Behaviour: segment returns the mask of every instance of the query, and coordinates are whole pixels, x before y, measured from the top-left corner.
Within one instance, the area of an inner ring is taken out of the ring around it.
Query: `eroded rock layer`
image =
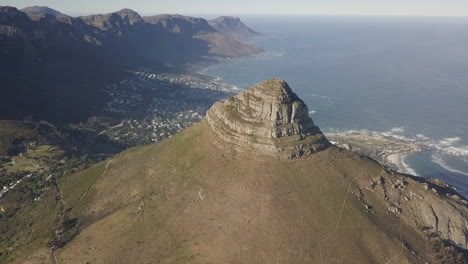
[[[288,159],[300,157],[314,153],[327,148],[330,144],[323,134],[308,115],[308,109],[304,102],[294,93],[285,81],[278,79],[273,79],[264,81],[225,101],[216,103],[207,113],[207,120],[213,130],[219,137],[221,146],[227,146],[238,151],[255,150],[262,154]]]

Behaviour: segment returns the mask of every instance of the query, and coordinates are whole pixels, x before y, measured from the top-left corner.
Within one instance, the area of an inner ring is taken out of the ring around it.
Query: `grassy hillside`
[[[389,173],[372,160],[333,147],[304,159],[292,160],[277,160],[249,153],[225,153],[212,144],[213,134],[204,121],[161,143],[132,149],[82,172],[63,177],[58,182],[66,214],[64,222],[71,223],[65,233],[66,244],[56,252],[59,263],[287,263],[412,263],[435,262],[423,233],[419,232],[395,215],[387,212],[387,206],[383,200],[371,194],[365,198],[372,203],[372,211],[366,208],[356,189],[357,181],[367,181]],[[41,238],[30,242],[36,250],[32,258],[38,261],[47,258],[51,226],[36,235]],[[48,217],[42,217],[45,226],[59,209],[46,209]],[[18,216],[17,225],[22,225],[26,212]],[[13,256],[22,256],[26,250],[18,249]]]

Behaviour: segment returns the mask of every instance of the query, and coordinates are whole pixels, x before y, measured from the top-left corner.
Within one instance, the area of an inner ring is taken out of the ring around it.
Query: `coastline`
[[[393,136],[383,133],[365,130],[363,131],[350,131],[338,133],[327,133],[325,134],[333,144],[341,148],[354,151],[362,155],[368,156],[374,159],[383,165],[398,172],[418,176],[418,174],[406,161],[407,157],[414,153],[420,152],[423,150],[423,146],[413,141],[404,139],[400,137]]]
[[[387,156],[386,158],[388,163],[393,165],[396,166],[398,172],[412,175],[419,176],[417,172],[412,168],[408,164],[406,160],[408,156],[417,152],[414,152],[410,153],[393,153]]]
[[[417,172],[406,162],[407,157],[414,153],[422,151],[422,146],[410,140],[406,140],[400,137],[396,137],[383,133],[365,130],[360,131],[350,131],[339,133],[326,133],[326,135],[333,144],[339,147],[355,151],[359,153],[370,157],[376,160],[383,165],[401,173],[419,176]],[[230,62],[232,60],[226,60],[217,62],[196,70],[195,73],[203,75],[213,79],[214,81],[228,84],[221,77],[207,74],[206,71],[221,64]],[[229,84],[233,86],[237,88],[234,84]]]

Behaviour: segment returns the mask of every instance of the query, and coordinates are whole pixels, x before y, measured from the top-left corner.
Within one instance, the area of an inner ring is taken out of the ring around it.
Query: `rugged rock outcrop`
[[[357,183],[361,189],[355,193],[359,193],[360,200],[365,201],[365,204],[372,207],[372,202],[370,202],[368,192],[372,192],[381,198],[387,208],[389,214],[396,214],[404,221],[418,229],[430,234],[435,235],[452,242],[461,248],[468,249],[468,202],[463,198],[453,189],[448,185],[438,180],[426,180],[422,178],[406,176],[394,173],[388,173],[376,177],[369,182],[362,180],[358,180]]]
[[[253,30],[246,25],[237,17],[226,16],[222,16],[215,19],[209,21],[209,24],[214,28],[220,32],[224,34],[232,37],[238,39],[244,39],[261,35],[261,34]]]
[[[320,151],[330,147],[330,143],[308,115],[308,108],[304,103],[291,89],[285,81],[278,79],[272,79],[264,81],[225,101],[216,103],[207,113],[206,120],[216,135],[215,141],[217,146],[227,150],[234,150],[240,152],[248,152],[277,157],[281,159],[291,159],[303,157]],[[427,180],[422,178],[399,174],[389,170],[381,173],[370,180],[365,178],[356,178],[354,193],[369,213],[386,215],[398,217],[404,223],[432,237],[439,237],[463,249],[468,249],[468,202],[457,193],[453,188],[438,180]]]
[[[113,13],[93,15],[81,17],[80,18],[82,21],[91,26],[93,26],[105,31],[112,30],[120,30],[124,29],[129,30],[131,26],[138,24],[143,22],[141,16],[136,12],[132,10],[128,9],[123,9]]]
[[[294,93],[285,81],[278,79],[270,79],[262,82],[246,90],[235,97],[231,97],[224,102],[217,102],[207,113],[207,121],[218,136],[220,141],[224,141],[220,146],[226,145],[224,143],[228,143],[227,147],[242,151],[249,149],[254,149],[264,154],[289,159],[311,154],[327,148],[330,144],[319,129],[308,115],[308,109],[304,102]]]

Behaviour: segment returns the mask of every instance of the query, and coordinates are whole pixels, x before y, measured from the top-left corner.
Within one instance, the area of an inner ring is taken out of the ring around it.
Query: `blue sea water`
[[[265,49],[266,53],[246,58],[234,59],[229,62],[213,66],[202,72],[219,77],[228,82],[244,89],[264,79],[275,78],[285,79],[293,89],[308,104],[312,119],[326,132],[368,129],[391,134],[420,142],[427,150],[407,157],[406,163],[420,176],[440,178],[453,185],[464,195],[468,197],[468,18],[388,17],[338,17],[264,16],[260,17],[243,17],[245,23],[265,35],[249,41]]]

